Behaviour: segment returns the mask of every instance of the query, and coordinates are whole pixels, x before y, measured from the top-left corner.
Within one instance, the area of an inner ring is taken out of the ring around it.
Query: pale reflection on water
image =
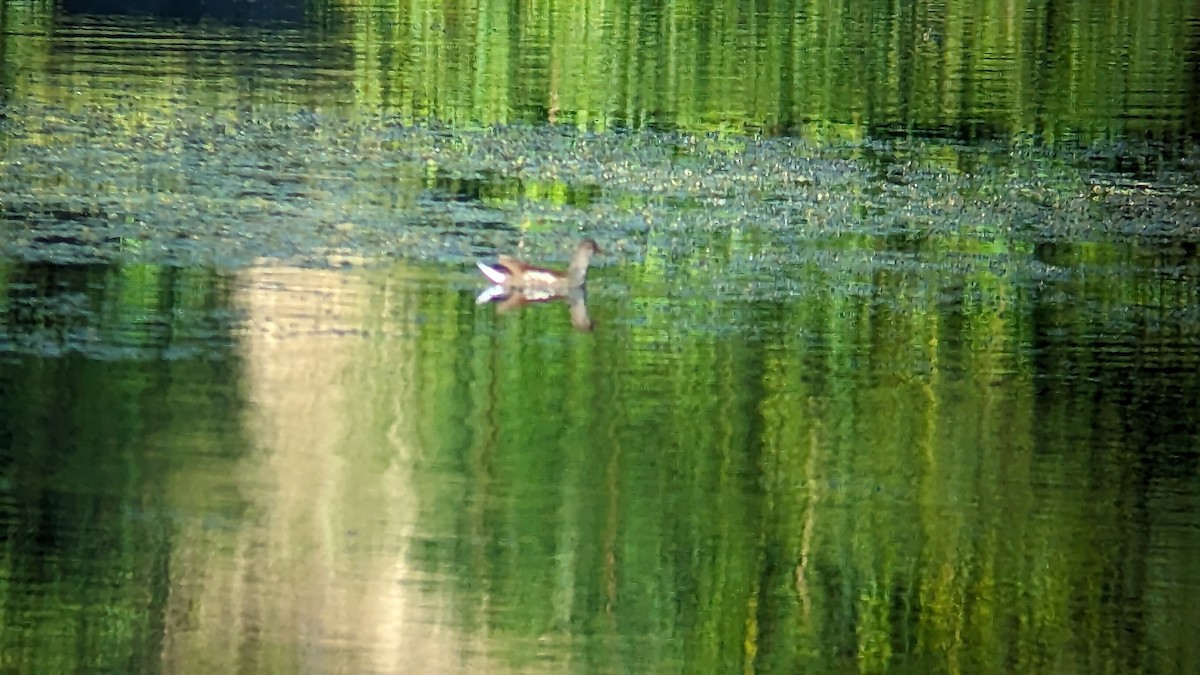
[[[201,463],[189,471],[215,470],[214,475],[181,477],[181,483],[204,482],[208,487],[201,511],[239,512],[226,528],[212,529],[203,518],[185,519],[173,547],[163,658],[169,672],[222,672],[288,669],[297,672],[419,672],[424,673],[563,672],[569,657],[563,634],[540,633],[522,645],[510,635],[495,643],[485,627],[493,599],[477,592],[460,593],[475,584],[463,578],[448,584],[452,570],[431,569],[414,558],[413,549],[428,541],[451,540],[459,533],[430,531],[430,512],[469,514],[474,507],[470,494],[452,487],[435,502],[422,502],[420,481],[460,483],[463,477],[430,470],[436,463],[416,433],[423,384],[415,364],[422,309],[416,301],[421,286],[398,267],[384,276],[277,267],[245,270],[237,275],[234,305],[243,318],[237,334],[243,362],[245,452],[229,467]],[[468,421],[451,418],[432,421],[454,433]],[[463,626],[464,612],[485,625]],[[451,546],[474,546],[473,542],[449,542]]]
[[[272,267],[239,273],[236,305],[246,314],[240,337],[244,366],[248,452],[218,478],[230,484],[214,492],[239,499],[243,517],[230,527],[216,532],[195,521],[182,528],[173,556],[164,663],[169,672],[225,672],[281,669],[297,672],[501,672],[481,636],[466,634],[453,618],[454,600],[435,572],[414,567],[409,548],[420,538],[415,461],[419,453],[408,433],[413,352],[409,335],[374,341],[363,333],[364,314],[387,302],[387,310],[401,315],[413,311],[403,290],[380,297],[361,275]],[[463,504],[443,503],[437,508],[460,509]]]

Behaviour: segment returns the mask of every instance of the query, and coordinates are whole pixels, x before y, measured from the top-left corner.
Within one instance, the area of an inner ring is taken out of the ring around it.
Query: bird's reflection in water
[[[478,305],[495,302],[497,313],[506,313],[533,304],[553,303],[560,300],[567,303],[571,322],[574,328],[581,332],[591,332],[595,325],[589,315],[586,300],[586,291],[583,287],[571,289],[566,295],[547,293],[531,293],[518,290],[510,290],[500,286],[492,286],[481,293],[476,300]]]

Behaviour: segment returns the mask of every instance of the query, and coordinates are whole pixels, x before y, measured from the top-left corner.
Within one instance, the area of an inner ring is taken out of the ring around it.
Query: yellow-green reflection
[[[0,5],[5,21],[0,76],[15,101],[33,98],[74,108],[98,105],[126,106],[131,129],[153,115],[201,106],[220,119],[247,107],[288,106],[374,115],[384,111],[409,124],[434,120],[469,126],[545,120],[593,130],[649,126],[697,131],[756,131],[797,133],[817,140],[860,139],[871,133],[910,130],[975,138],[1036,136],[1047,141],[1102,141],[1117,137],[1181,139],[1196,129],[1192,66],[1197,6],[1181,0],[1112,9],[1085,2],[996,4],[959,1],[918,8],[884,4],[679,2],[560,3],[324,2],[310,5],[306,25],[222,26],[220,19],[194,26],[115,17],[95,22],[61,14],[47,4],[7,1]]]
[[[958,274],[933,266],[857,279],[850,267],[801,271],[814,290],[769,302],[650,296],[662,281],[630,267],[598,269],[589,305],[597,330],[575,332],[563,303],[503,314],[473,304],[474,287],[445,288],[452,275],[403,266],[361,274],[268,267],[226,275],[151,266],[79,269],[8,265],[0,346],[0,438],[7,440],[0,511],[9,533],[0,570],[6,668],[30,670],[549,672],[1008,672],[1193,671],[1198,656],[1188,635],[1172,627],[1195,622],[1196,427],[1190,410],[1200,388],[1193,287],[1136,266],[1119,251],[1043,250],[1062,269],[1087,270],[1088,260],[1106,260],[1105,274],[1073,274],[1049,285],[1031,284],[1023,272]]]

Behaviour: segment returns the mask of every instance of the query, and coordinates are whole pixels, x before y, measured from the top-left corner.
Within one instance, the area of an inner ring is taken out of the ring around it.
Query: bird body
[[[476,263],[482,274],[495,285],[482,292],[476,301],[481,304],[519,292],[527,301],[539,301],[564,296],[576,289],[581,289],[585,286],[587,273],[592,255],[600,251],[594,239],[586,238],[579,244],[566,273],[532,265],[508,255],[499,255],[497,264],[489,265],[482,262]]]

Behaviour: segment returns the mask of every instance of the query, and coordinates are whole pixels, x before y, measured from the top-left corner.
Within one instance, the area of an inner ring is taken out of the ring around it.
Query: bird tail
[[[503,284],[508,280],[509,274],[505,271],[499,268],[493,267],[477,261],[477,266],[485,277],[492,282],[496,284]]]

